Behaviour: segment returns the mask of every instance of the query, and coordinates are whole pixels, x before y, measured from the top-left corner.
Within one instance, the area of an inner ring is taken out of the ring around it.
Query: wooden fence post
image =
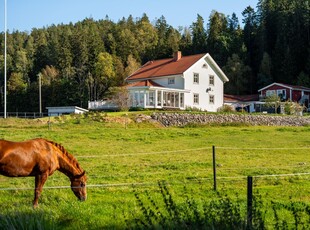
[[[248,176],[247,179],[247,225],[248,229],[252,229],[253,210],[253,178],[252,176]]]
[[[213,175],[214,187],[214,191],[218,190],[217,189],[216,176],[216,159],[215,146],[212,147],[213,157]]]

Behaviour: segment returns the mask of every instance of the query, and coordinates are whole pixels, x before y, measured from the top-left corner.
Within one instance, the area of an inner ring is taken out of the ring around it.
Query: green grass
[[[302,173],[310,172],[309,150],[310,146],[310,127],[293,127],[233,126],[196,126],[179,128],[173,127],[167,128],[148,122],[137,123],[133,121],[138,112],[123,113],[91,114],[86,118],[82,116],[68,116],[52,119],[49,127],[48,120],[0,119],[0,138],[17,141],[39,137],[50,139],[61,144],[76,157],[88,174],[88,201],[79,203],[70,189],[44,189],[39,202],[39,210],[33,210],[31,206],[33,196],[34,178],[8,178],[0,175],[0,188],[12,188],[12,190],[0,190],[1,216],[9,219],[24,215],[33,217],[39,212],[38,219],[47,223],[47,228],[78,229],[125,228],[127,221],[139,214],[139,206],[134,194],[150,193],[156,200],[160,200],[158,181],[167,181],[177,202],[181,202],[185,192],[192,195],[193,199],[205,199],[211,201],[215,196],[212,179],[212,145],[216,146],[218,189],[220,193],[227,194],[233,199],[237,198],[246,204],[246,176],[251,175],[255,176],[262,175]],[[309,174],[299,176],[265,177],[254,178],[254,192],[262,197],[268,214],[273,211],[267,206],[273,201],[288,205],[292,202],[310,203],[309,192]],[[44,187],[69,186],[69,181],[67,177],[58,172],[48,179]],[[30,190],[14,190],[14,188],[26,188]]]

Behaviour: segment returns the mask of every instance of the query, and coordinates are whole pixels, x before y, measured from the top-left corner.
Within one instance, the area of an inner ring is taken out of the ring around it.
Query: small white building
[[[85,109],[75,106],[61,106],[59,107],[46,107],[46,108],[48,111],[48,116],[58,116],[68,114],[82,114],[89,111],[86,109]]]
[[[175,108],[184,110],[188,107],[212,112],[216,112],[219,107],[223,106],[224,100],[224,84],[230,80],[227,77],[209,54],[201,54],[186,56],[182,56],[181,51],[175,53],[173,58],[151,61],[148,62],[126,79],[128,83],[128,89],[131,95],[132,107],[153,108],[161,109],[166,108]]]

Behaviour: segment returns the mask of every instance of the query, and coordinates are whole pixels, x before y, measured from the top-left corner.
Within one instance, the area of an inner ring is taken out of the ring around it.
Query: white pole
[[[42,107],[41,92],[41,73],[38,74],[39,80],[39,111],[41,117],[42,114]]]
[[[4,21],[5,29],[4,27],[5,40],[4,57],[4,118],[8,117],[7,116],[7,107],[6,109],[7,103],[6,99],[7,93],[7,59],[7,0],[4,0]]]

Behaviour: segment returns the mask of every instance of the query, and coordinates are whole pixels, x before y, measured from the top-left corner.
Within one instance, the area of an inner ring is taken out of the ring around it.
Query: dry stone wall
[[[310,125],[310,117],[292,116],[280,116],[262,115],[240,114],[202,114],[180,113],[152,113],[151,118],[159,122],[165,126],[184,126],[190,124],[211,124],[218,123],[216,124],[238,123],[242,123],[255,126],[301,126]]]

